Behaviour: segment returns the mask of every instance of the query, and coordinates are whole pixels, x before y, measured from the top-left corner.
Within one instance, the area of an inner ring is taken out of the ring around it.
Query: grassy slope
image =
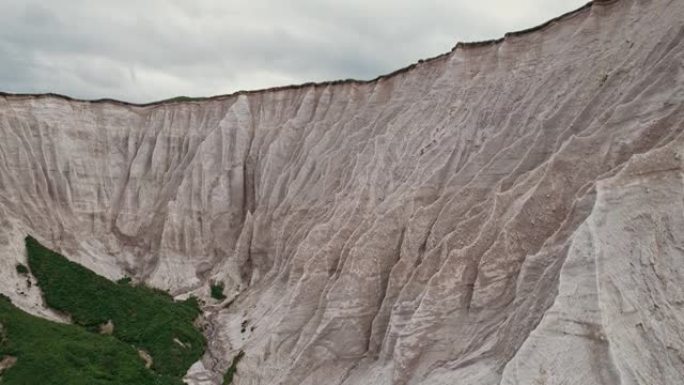
[[[13,306],[7,297],[0,296],[0,323],[2,327],[0,334],[0,359],[6,355],[17,357],[17,363],[4,373],[0,382],[4,385],[27,385],[31,384],[52,385],[179,385],[183,383],[178,379],[160,376],[145,368],[144,364],[133,347],[120,341],[113,337],[90,333],[78,326],[61,324],[30,315]]]
[[[114,326],[113,337],[129,345],[147,351],[153,358],[153,371],[163,376],[180,379],[190,366],[202,356],[205,345],[205,338],[192,324],[200,312],[195,299],[176,303],[168,294],[142,286],[131,286],[126,283],[114,283],[44,247],[31,237],[26,237],[26,244],[30,271],[37,279],[47,305],[52,308],[71,315],[74,324],[82,326],[89,331],[97,333],[100,325],[112,319]]]

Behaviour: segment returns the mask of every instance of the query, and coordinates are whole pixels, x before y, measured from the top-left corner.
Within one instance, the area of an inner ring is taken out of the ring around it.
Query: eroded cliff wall
[[[110,279],[128,275],[180,295],[197,294],[207,299],[210,351],[187,377],[194,383],[215,384],[237,351],[244,350],[235,385],[404,384],[672,384],[684,382],[684,233],[682,164],[684,117],[684,2],[676,0],[599,1],[532,32],[508,35],[497,43],[459,45],[448,54],[375,81],[308,85],[194,101],[139,106],[110,101],[86,102],[55,96],[0,96],[0,291],[27,310],[57,318],[41,307],[39,290],[15,273],[14,264],[23,259],[23,236],[28,233]],[[209,280],[225,282],[229,308],[207,298]]]

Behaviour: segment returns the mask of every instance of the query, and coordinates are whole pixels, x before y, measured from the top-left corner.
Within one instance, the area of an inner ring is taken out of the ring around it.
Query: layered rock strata
[[[347,81],[289,87],[189,101],[136,105],[109,100],[89,102],[52,95],[0,95],[0,291],[26,310],[59,319],[41,305],[39,289],[13,267],[24,259],[23,238],[28,233],[89,268],[113,279],[126,275],[183,296],[191,293],[205,298],[209,352],[187,375],[192,384],[219,384],[233,357],[243,350],[235,385],[278,385],[599,384],[671,385],[684,382],[684,190],[682,168],[684,116],[684,2],[673,0],[623,0],[595,2],[531,31],[509,34],[497,41],[458,45],[449,53],[368,82]],[[209,298],[209,283],[223,281],[227,298],[221,304]]]

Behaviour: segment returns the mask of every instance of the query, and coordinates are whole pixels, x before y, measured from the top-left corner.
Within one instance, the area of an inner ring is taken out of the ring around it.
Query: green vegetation
[[[210,293],[211,297],[218,300],[222,300],[226,298],[224,294],[224,284],[221,282],[216,282],[211,284],[210,289]]]
[[[19,262],[16,266],[16,272],[22,275],[26,275],[29,273],[29,269],[24,265],[20,263]]]
[[[160,102],[178,102],[195,101],[202,100],[206,98],[200,97],[194,97],[182,96],[178,96],[176,97],[175,97],[163,100]]]
[[[76,325],[61,324],[30,315],[13,306],[8,298],[0,295],[0,361],[5,357],[13,357],[17,359],[15,364],[3,372],[0,381],[3,385],[23,385],[30,384],[55,385],[182,385],[181,379],[161,375],[146,369],[135,348],[112,337],[91,333]]]
[[[164,292],[143,286],[133,286],[125,279],[116,284],[44,247],[31,237],[26,237],[26,244],[30,269],[42,290],[47,306],[70,315],[74,324],[98,334],[101,326],[111,321],[113,328],[112,337],[96,336],[92,338],[112,338],[122,342],[131,349],[141,349],[149,353],[153,361],[151,369],[159,376],[176,382],[158,382],[159,384],[178,383],[189,367],[203,355],[205,344],[204,336],[192,325],[200,312],[197,301],[194,297],[182,302],[175,302],[171,296]],[[90,359],[80,354],[92,354],[82,348],[73,353],[74,361]],[[105,360],[114,367],[121,365],[109,352],[110,357]],[[88,384],[107,384],[115,382],[101,382],[96,375]],[[67,381],[62,384],[80,384],[79,382]],[[139,384],[145,382],[129,381],[124,383]],[[95,354],[92,359],[103,359]],[[38,380],[30,383],[43,383]],[[23,360],[19,357],[18,365]],[[7,374],[14,372],[14,367]]]
[[[232,384],[233,378],[234,376],[237,372],[237,366],[239,362],[244,356],[244,352],[240,351],[233,359],[231,365],[228,369],[224,376],[224,378],[223,385],[228,385]]]

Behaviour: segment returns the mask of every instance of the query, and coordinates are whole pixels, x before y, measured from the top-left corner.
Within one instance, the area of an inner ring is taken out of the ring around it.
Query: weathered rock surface
[[[216,384],[238,350],[246,351],[235,378],[235,385],[394,384],[452,384],[561,385],[622,384],[665,385],[684,383],[684,165],[684,2],[676,0],[599,1],[531,32],[508,35],[498,42],[458,45],[452,52],[375,81],[321,84],[245,93],[197,101],[136,106],[113,101],[85,102],[54,96],[1,96],[0,106],[0,291],[25,309],[56,318],[40,306],[39,290],[13,268],[24,259],[23,236],[29,233],[95,271],[114,279],[127,275],[181,295],[198,294],[207,300],[206,319],[211,351],[187,375],[192,383]],[[220,304],[208,296],[209,281],[224,281],[228,298]]]

